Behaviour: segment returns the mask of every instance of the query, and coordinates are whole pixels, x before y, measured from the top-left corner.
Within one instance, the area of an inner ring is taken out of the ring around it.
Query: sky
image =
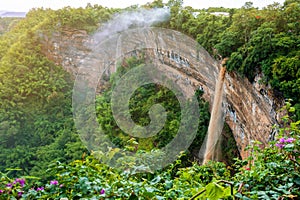
[[[133,5],[139,4],[142,5],[148,2],[152,2],[154,0],[0,0],[0,10],[17,11],[26,12],[35,7],[42,7],[47,8],[58,9],[66,6],[77,7],[85,7],[89,3],[94,4],[98,4],[106,7],[123,8]],[[245,2],[250,1],[254,3],[254,7],[259,7],[261,8],[274,2],[278,2],[282,4],[285,0],[184,0],[184,6],[191,6],[194,8],[222,7],[231,8],[239,8],[245,4]],[[169,0],[164,0],[165,3]]]

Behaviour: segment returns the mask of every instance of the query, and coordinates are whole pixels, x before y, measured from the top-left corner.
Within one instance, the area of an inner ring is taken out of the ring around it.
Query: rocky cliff
[[[275,134],[272,126],[277,123],[277,115],[276,110],[281,106],[282,101],[275,98],[270,88],[264,85],[260,84],[260,77],[257,75],[254,84],[232,72],[226,74],[224,85],[224,101],[223,106],[226,115],[225,120],[233,132],[238,147],[242,158],[248,157],[245,147],[250,144],[252,140],[259,140],[264,146]],[[182,45],[178,48],[177,44],[170,42],[168,46],[160,48],[153,43],[153,48],[147,49],[147,55],[156,57],[159,64],[163,66],[170,76],[177,83],[183,87],[187,84],[191,85],[195,88],[199,88],[204,91],[204,98],[212,104],[215,86],[215,82],[219,71],[219,64],[204,51],[198,52],[192,52],[188,47],[188,43],[186,46]],[[62,66],[75,77],[78,72],[79,67],[84,63],[85,58],[91,51],[87,44],[93,44],[95,41],[84,30],[64,29],[55,33],[50,37],[43,36],[43,50],[46,56],[57,64]],[[114,65],[111,65],[110,72],[114,71]],[[125,48],[132,44],[121,44]],[[156,33],[152,33],[151,37],[155,37]]]

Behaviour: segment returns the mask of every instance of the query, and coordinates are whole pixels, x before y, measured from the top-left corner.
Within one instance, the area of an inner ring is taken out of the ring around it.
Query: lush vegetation
[[[283,6],[277,3],[268,6],[262,9],[255,8],[251,2],[247,2],[241,9],[233,9],[215,8],[200,10],[196,10],[190,7],[183,8],[179,6],[181,1],[172,1],[176,6],[171,8],[172,16],[168,27],[181,31],[193,37],[209,52],[217,57],[219,55],[230,58],[227,66],[229,70],[233,70],[238,72],[252,81],[257,74],[262,74],[264,82],[272,86],[277,94],[293,100],[296,108],[300,108],[300,76],[299,49],[300,39],[299,34],[300,30],[299,19],[300,4],[299,0],[286,0]],[[225,16],[221,15],[217,16],[210,13],[217,12],[228,12],[229,16]],[[298,109],[297,118],[300,119],[300,114]],[[194,15],[196,11],[197,16]]]
[[[129,171],[118,171],[98,161],[99,155],[90,155],[82,144],[74,127],[71,105],[71,98],[73,83],[72,76],[44,56],[42,35],[49,35],[66,27],[86,30],[91,34],[114,14],[122,10],[104,8],[98,5],[88,5],[84,8],[75,9],[68,7],[59,10],[41,9],[30,10],[25,19],[11,22],[3,20],[10,31],[1,32],[0,41],[0,131],[0,199],[57,199],[64,197],[71,199],[181,199],[191,198],[230,199],[236,198],[245,199],[298,199],[300,190],[299,157],[300,96],[299,30],[300,0],[286,0],[284,5],[274,4],[262,9],[254,8],[251,3],[247,3],[240,9],[213,8],[200,10],[182,6],[182,0],[170,0],[167,4],[171,10],[171,19],[160,26],[178,30],[193,37],[214,56],[229,57],[228,68],[238,72],[252,81],[257,74],[263,74],[263,82],[273,87],[276,93],[290,100],[284,108],[288,114],[282,119],[282,127],[276,127],[278,131],[277,138],[264,149],[260,149],[257,141],[249,149],[251,156],[245,160],[230,161],[236,154],[230,142],[224,146],[227,164],[214,162],[201,166],[193,159],[193,153],[198,152],[201,143],[206,132],[209,118],[208,105],[201,98],[201,92],[197,93],[201,115],[197,137],[189,149],[175,162],[164,169],[151,173],[135,174]],[[130,69],[121,66],[116,74],[111,78],[108,89],[96,98],[96,110],[100,113],[108,111],[106,116],[98,115],[98,121],[107,134],[115,144],[133,151],[140,151],[163,147],[176,133],[180,119],[179,107],[173,93],[154,84],[140,88],[131,100],[130,109],[136,123],[143,125],[149,123],[148,108],[155,103],[162,103],[169,111],[167,126],[156,136],[146,140],[132,138],[123,133],[117,126],[112,117],[109,100],[111,89],[118,77]],[[122,62],[127,66],[134,67],[144,64],[140,59],[132,58]],[[163,7],[163,1],[157,0],[142,7],[146,8]],[[229,16],[215,16],[212,12],[229,12]],[[230,129],[225,132],[230,135]],[[106,158],[110,156],[101,154]],[[130,10],[137,9],[133,6]]]
[[[14,25],[16,25],[19,21],[20,20],[22,19],[20,18],[7,17],[3,18],[0,18],[0,36],[6,32],[12,29],[13,29]]]
[[[258,142],[254,142],[248,149],[251,153],[251,156],[244,160],[237,159],[235,163],[230,167],[226,167],[225,163],[211,162],[202,166],[196,163],[189,167],[183,167],[182,162],[182,158],[178,160],[164,169],[153,173],[145,173],[135,174],[128,171],[120,171],[113,169],[93,158],[93,156],[85,157],[67,164],[56,162],[52,163],[47,171],[50,175],[47,184],[33,177],[20,177],[16,179],[9,178],[10,171],[1,174],[0,194],[3,199],[10,197],[20,198],[24,199],[51,198],[59,199],[65,197],[72,199],[79,199],[83,198],[94,199],[192,199],[200,198],[201,199],[232,199],[236,198],[245,199],[296,199],[300,196],[299,149],[300,141],[299,135],[300,131],[299,127],[300,121],[296,122],[292,122],[288,114],[283,120],[288,124],[285,128],[279,129],[279,139],[272,142],[264,149],[261,149]],[[285,108],[293,111],[294,108],[287,104]],[[102,155],[105,157],[109,156],[109,151],[106,155]]]
[[[74,129],[72,112],[71,111],[71,93],[73,81],[70,75],[60,66],[56,66],[53,61],[47,59],[42,51],[42,46],[43,42],[40,36],[44,34],[50,35],[54,30],[59,31],[61,27],[68,26],[75,26],[90,31],[95,30],[100,23],[107,20],[112,11],[97,5],[93,7],[89,5],[84,9],[73,9],[68,7],[58,11],[38,9],[30,11],[25,19],[21,20],[14,28],[2,36],[0,40],[1,49],[0,52],[0,96],[1,100],[0,105],[0,135],[1,139],[0,148],[1,153],[0,170],[2,171],[6,168],[20,168],[23,170],[15,174],[35,174],[42,177],[47,176],[44,170],[52,160],[69,161],[80,158],[82,153],[86,151],[82,145]],[[80,20],[85,22],[79,23]]]
[[[166,125],[155,136],[148,138],[134,138],[138,144],[135,148],[135,150],[151,150],[154,148],[159,148],[163,147],[171,141],[178,131],[180,123],[181,117],[179,110],[180,110],[180,105],[174,93],[168,89],[156,84],[148,84],[136,90],[129,103],[130,113],[134,122],[144,127],[150,123],[150,118],[148,114],[150,107],[158,102],[166,109],[167,115]],[[103,130],[107,133],[114,144],[124,148],[129,140],[133,138],[122,131],[118,126],[113,118],[111,106],[111,91],[116,83],[123,75],[134,67],[140,66],[144,64],[146,58],[140,58],[132,57],[132,58],[125,60],[119,68],[118,66],[118,71],[112,77],[107,90],[96,98],[97,119]],[[207,125],[209,121],[209,116],[208,105],[201,97],[201,92],[197,91],[201,116],[201,120],[199,120],[198,137],[194,142],[202,143],[207,131]],[[192,145],[191,150],[196,148],[199,152],[199,146]]]

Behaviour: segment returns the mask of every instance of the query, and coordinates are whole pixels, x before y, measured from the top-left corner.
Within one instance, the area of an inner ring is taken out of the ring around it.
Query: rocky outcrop
[[[243,78],[232,72],[226,74],[224,85],[224,95],[225,99],[223,106],[226,116],[225,118],[226,122],[232,130],[242,158],[246,158],[248,155],[244,148],[250,144],[252,140],[259,140],[263,145],[267,143],[274,133],[272,126],[277,123],[276,118],[277,117],[276,110],[280,107],[282,102],[275,98],[270,88],[259,83],[259,75],[254,83],[250,83],[247,79]],[[216,80],[219,72],[219,64],[213,59],[203,50],[200,52],[189,52],[188,46],[181,46],[179,50],[176,44],[169,43],[168,47],[162,48],[152,48],[145,51],[148,56],[155,56],[160,65],[163,65],[170,76],[174,81],[183,87],[187,84],[191,85],[195,88],[199,88],[204,91],[204,98],[212,104]],[[69,72],[75,76],[78,72],[78,68],[84,61],[85,56],[91,51],[86,44],[92,44],[94,41],[85,31],[69,29],[64,29],[58,33],[54,33],[51,37],[44,37],[43,51],[48,58],[54,61],[57,65],[61,65]],[[112,64],[109,73],[113,72],[116,67]],[[186,50],[190,53],[180,54],[178,51],[182,52]],[[140,52],[136,51],[131,53],[137,54]],[[121,44],[127,46],[132,44]],[[181,55],[188,55],[184,57]]]
[[[263,143],[263,147],[274,135],[273,125],[277,124],[276,115],[277,117],[276,110],[280,107],[280,103],[275,101],[271,96],[271,90],[267,87],[256,82],[253,84],[249,83],[249,81],[238,76],[234,73],[231,73],[226,76],[225,87],[225,91],[227,100],[226,111],[227,112],[226,121],[232,130],[234,134],[235,139],[238,145],[242,158],[244,158],[248,156],[246,151],[244,151],[245,147],[250,144],[252,140],[257,140]]]
[[[60,65],[64,67],[64,69],[70,73],[75,77],[78,71],[78,67],[86,55],[91,50],[85,45],[92,41],[89,36],[85,30],[80,30],[68,28],[64,28],[58,32],[53,32],[51,36],[45,35],[41,35],[42,40],[42,50],[48,59],[54,61],[56,65]]]

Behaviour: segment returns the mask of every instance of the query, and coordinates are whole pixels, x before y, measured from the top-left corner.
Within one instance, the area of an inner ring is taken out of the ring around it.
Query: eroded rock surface
[[[246,158],[248,155],[244,148],[250,144],[252,140],[257,140],[263,143],[263,145],[267,143],[274,133],[272,126],[277,123],[277,117],[276,110],[281,106],[282,101],[275,98],[270,88],[264,85],[259,83],[259,76],[252,85],[247,79],[239,77],[236,73],[231,72],[226,74],[224,85],[224,94],[225,100],[223,104],[226,115],[225,120],[233,132],[238,147],[242,158]],[[204,91],[203,97],[212,104],[216,78],[217,80],[219,69],[219,63],[213,59],[204,51],[194,51],[189,48],[189,42],[179,47],[177,43],[171,42],[172,39],[170,35],[170,41],[168,44],[168,38],[165,38],[166,46],[160,46],[156,44],[147,44],[154,47],[146,50],[146,54],[151,57],[155,57],[156,62],[165,67],[166,73],[177,84],[183,87],[187,84],[191,85],[195,88],[199,88]],[[79,67],[85,65],[86,59],[93,59],[97,60],[97,58],[87,58],[91,51],[90,45],[96,42],[85,31],[69,29],[65,29],[59,33],[55,33],[50,37],[45,37],[43,48],[46,56],[57,64],[62,66],[75,77],[78,73]],[[121,56],[122,48],[127,48],[132,44],[129,42],[125,43],[118,44],[117,50],[113,49],[116,56]],[[107,70],[109,74],[115,71],[116,64],[114,60]],[[147,37],[151,37],[156,38],[160,36],[154,32],[150,34],[147,32]],[[139,50],[127,53],[127,56],[139,54]],[[95,65],[101,65],[101,63],[95,63]],[[173,35],[172,37],[178,37]]]

